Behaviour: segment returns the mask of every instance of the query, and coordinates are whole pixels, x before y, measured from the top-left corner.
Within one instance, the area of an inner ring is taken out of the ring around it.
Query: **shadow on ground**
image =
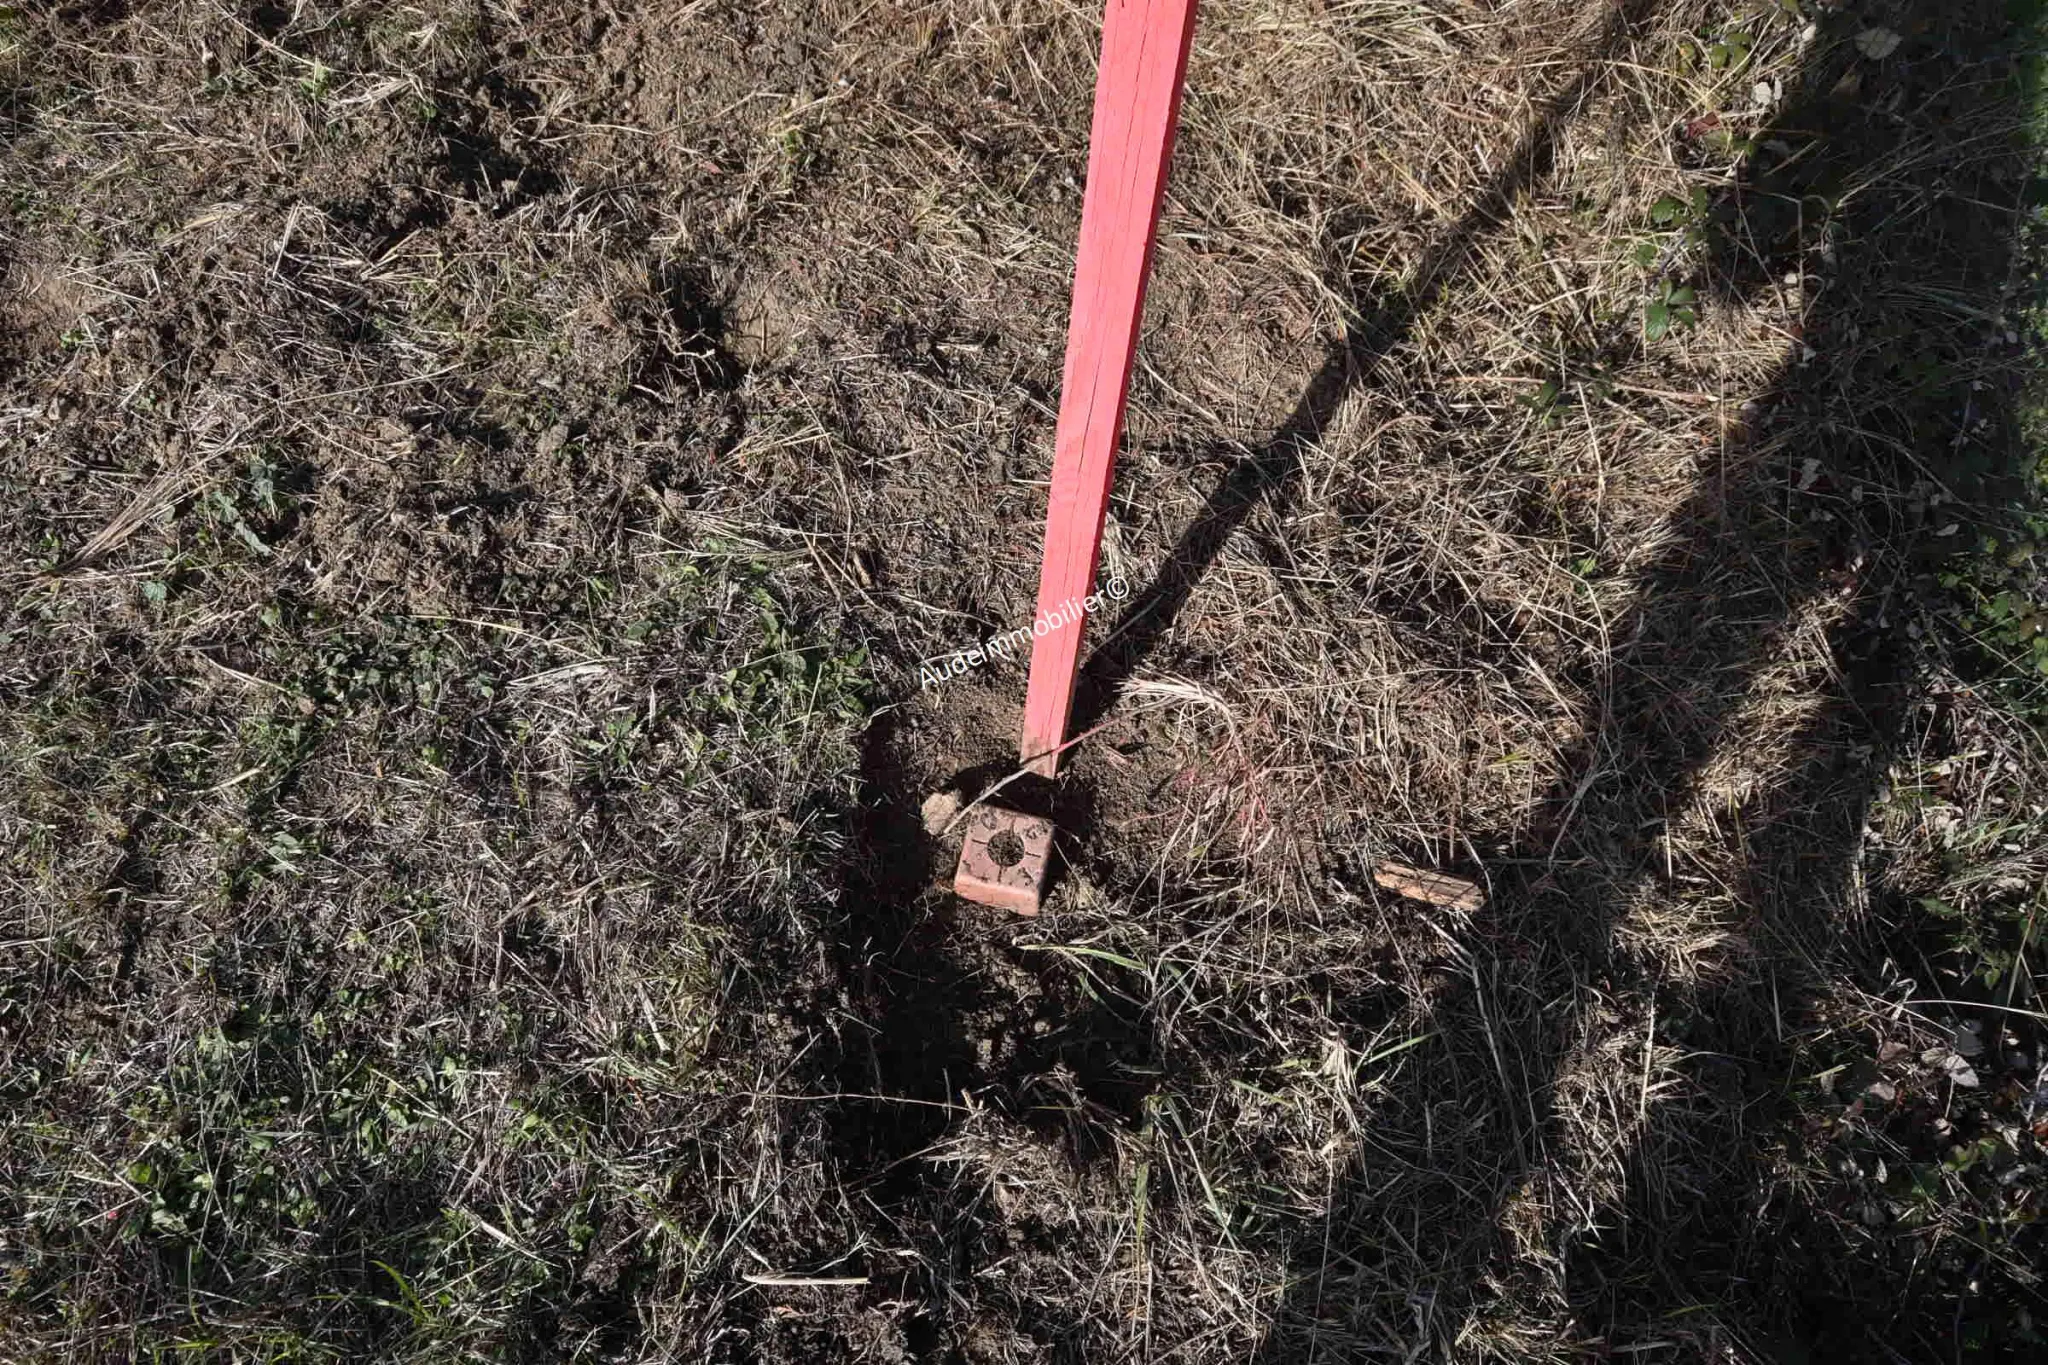
[[[2001,3],[1909,4],[1823,21],[1824,40],[1733,187],[1711,203],[1711,299],[1732,304],[1800,278],[1814,282],[1802,335],[1677,515],[1599,674],[1577,680],[1600,703],[1536,827],[1495,875],[1491,903],[1440,965],[1448,985],[1384,1104],[1350,1185],[1293,1256],[1288,1290],[1259,1359],[1292,1362],[1449,1351],[1496,1299],[1551,1300],[1561,1336],[1587,1346],[1783,1361],[1963,1359],[1963,1350],[2016,1351],[2014,1285],[1986,1272],[1988,1256],[1930,1255],[1829,1208],[1785,1203],[1773,1168],[1812,1157],[1783,1147],[1813,1002],[1829,976],[1865,977],[1879,946],[1857,940],[1859,840],[1890,751],[1920,694],[1903,634],[1942,550],[1972,540],[1938,525],[1999,504],[1998,476],[2017,447],[2015,393],[1972,389],[1964,364],[1977,348],[2008,344],[1989,323],[2010,309],[2021,211],[2019,32]],[[1484,193],[1436,258],[1416,302],[1368,309],[1363,345],[1333,354],[1281,436],[1232,471],[1101,673],[1111,685],[1139,659],[1256,497],[1288,497],[1299,456],[1348,386],[1363,382],[1515,190],[1542,177],[1556,130],[1587,88],[1583,79],[1539,121],[1515,168]],[[1644,1103],[1619,1207],[1572,1211],[1558,1196],[1571,1163],[1566,1072],[1615,999],[1653,1001],[1655,1036],[1685,1053],[1681,1090]],[[1726,815],[1728,846],[1709,868],[1674,864],[1666,829],[1697,804],[1703,766],[1739,736],[1736,719],[1790,631],[1823,621],[1834,668],[1777,778]],[[1720,878],[1742,952],[1710,981],[1666,980],[1616,933],[1699,872]],[[1880,81],[1841,38],[1880,22],[1907,37]],[[1398,1209],[1435,1208],[1429,1228],[1397,1228],[1391,1187],[1421,1179],[1399,1193]],[[1530,1228],[1548,1242],[1546,1284],[1528,1285]],[[1389,1020],[1352,1011],[1363,1037]]]

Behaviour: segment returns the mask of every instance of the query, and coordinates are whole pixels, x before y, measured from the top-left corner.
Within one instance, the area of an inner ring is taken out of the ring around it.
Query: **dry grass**
[[[489,0],[109,1],[1,9],[0,746],[0,1086],[0,1358],[1094,1360],[2022,1359],[2039,1344],[2039,884],[2047,866],[2036,541],[2016,515],[2037,289],[2026,210],[2035,29],[1996,6],[1477,5],[1214,0],[1203,11],[1104,566],[1136,589],[1089,664],[1088,740],[1061,786],[1022,793],[1059,817],[1065,872],[1046,918],[1010,925],[951,900],[921,800],[1007,774],[1023,675],[1013,663],[921,692],[917,667],[1030,615],[1099,16],[1090,3]],[[1489,894],[1477,911],[1396,901],[1369,874],[1384,859],[1472,876]]]

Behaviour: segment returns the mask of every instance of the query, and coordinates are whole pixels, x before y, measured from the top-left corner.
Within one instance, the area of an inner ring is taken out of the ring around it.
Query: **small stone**
[[[572,428],[568,422],[556,422],[540,436],[536,444],[536,454],[543,458],[549,458],[560,452],[568,443],[572,435]]]
[[[944,831],[961,808],[963,803],[959,794],[951,790],[943,790],[927,796],[921,806],[921,819],[927,834],[936,838]]]

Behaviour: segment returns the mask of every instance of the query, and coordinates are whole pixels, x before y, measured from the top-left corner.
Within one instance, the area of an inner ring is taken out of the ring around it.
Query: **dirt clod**
[[[948,790],[935,792],[925,798],[920,807],[920,818],[926,834],[937,837],[947,830],[962,807],[963,801],[958,792]]]

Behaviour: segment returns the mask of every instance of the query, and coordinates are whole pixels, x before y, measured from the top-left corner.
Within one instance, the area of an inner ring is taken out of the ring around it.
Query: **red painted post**
[[[1070,717],[1086,622],[1083,606],[1093,587],[1104,521],[1198,0],[1108,0],[1095,104],[1036,620],[1049,626],[1034,642],[1020,748],[1022,759],[1045,777],[1054,775]]]

